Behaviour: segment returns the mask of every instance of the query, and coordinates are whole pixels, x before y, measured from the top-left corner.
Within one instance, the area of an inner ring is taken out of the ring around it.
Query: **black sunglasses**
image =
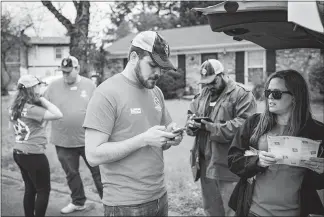
[[[272,97],[277,100],[281,99],[283,93],[286,93],[291,95],[293,94],[289,91],[287,91],[273,90],[268,89],[264,91],[264,94],[267,99],[270,95],[271,93],[272,95]]]

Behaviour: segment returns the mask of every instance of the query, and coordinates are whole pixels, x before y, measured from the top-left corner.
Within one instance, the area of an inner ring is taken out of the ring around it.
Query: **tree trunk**
[[[80,75],[88,77],[88,66],[87,62],[88,52],[88,28],[90,20],[90,1],[72,1],[76,9],[77,13],[74,24],[60,13],[52,4],[50,1],[42,1],[42,3],[58,20],[60,22],[65,26],[68,31],[68,35],[70,36],[70,42],[69,46],[70,50],[70,54],[74,56],[79,60],[80,68],[81,68]]]
[[[70,47],[69,45],[71,55],[76,57],[79,61],[80,67],[80,75],[87,77],[88,77],[88,73],[87,54],[88,50],[87,37],[85,37],[80,34],[76,33],[70,35]]]
[[[5,96],[9,94],[8,90],[8,86],[10,82],[11,78],[10,80],[11,77],[6,68],[6,66],[4,60],[6,59],[1,59],[4,61],[1,61],[1,96]]]
[[[86,77],[89,77],[88,73],[89,71],[88,63],[87,62],[89,45],[88,42],[88,28],[90,20],[90,3],[87,1],[81,1],[78,3],[77,10],[77,15],[75,21],[75,23],[69,31],[70,39],[70,54],[78,58],[81,69],[80,74]]]

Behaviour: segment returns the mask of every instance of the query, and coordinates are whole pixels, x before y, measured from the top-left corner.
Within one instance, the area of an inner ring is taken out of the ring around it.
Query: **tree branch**
[[[66,30],[69,30],[73,28],[73,25],[70,20],[69,20],[60,13],[53,5],[50,1],[45,1],[43,0],[42,3],[58,20],[60,22],[68,29]]]
[[[32,23],[27,24],[24,28],[23,27],[20,31],[20,35],[24,34],[25,30],[28,29],[28,28],[33,26],[35,24]]]
[[[76,7],[77,12],[77,16],[81,16],[82,12],[83,2],[80,2],[78,5],[77,9]]]
[[[78,6],[78,2],[74,0],[73,1],[73,3],[77,11],[79,4]]]

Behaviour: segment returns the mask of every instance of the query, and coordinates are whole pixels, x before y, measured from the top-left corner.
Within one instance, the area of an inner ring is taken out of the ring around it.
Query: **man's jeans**
[[[168,216],[168,200],[167,193],[166,193],[160,198],[143,204],[118,206],[110,206],[104,205],[104,216],[108,217],[109,216]]]
[[[84,160],[92,175],[96,188],[101,199],[103,195],[103,188],[101,180],[100,171],[98,166],[94,167],[90,166],[86,159],[85,152],[85,147],[67,148],[56,146],[57,155],[62,167],[66,174],[68,185],[71,191],[72,202],[74,205],[83,206],[86,200],[83,184],[80,176],[79,169],[79,164],[80,156],[82,156]]]
[[[200,161],[201,171],[201,185],[202,191],[203,205],[206,216],[235,216],[235,212],[228,205],[229,200],[232,193],[237,183],[238,182],[226,181],[222,180],[210,179],[206,177],[206,165],[204,160]]]

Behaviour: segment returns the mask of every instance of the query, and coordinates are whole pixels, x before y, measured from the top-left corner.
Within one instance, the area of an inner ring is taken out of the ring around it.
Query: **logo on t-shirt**
[[[155,109],[161,112],[162,110],[162,108],[159,100],[158,97],[154,97],[154,99]]]
[[[30,130],[28,126],[22,121],[19,119],[16,120],[18,121],[14,124],[15,138],[17,143],[22,143],[20,142],[28,140],[30,134]]]
[[[131,113],[132,114],[141,114],[141,108],[132,108],[130,109]]]
[[[71,90],[77,90],[77,86],[74,86],[69,89]]]
[[[80,96],[84,98],[87,97],[87,92],[84,90],[82,90]]]

